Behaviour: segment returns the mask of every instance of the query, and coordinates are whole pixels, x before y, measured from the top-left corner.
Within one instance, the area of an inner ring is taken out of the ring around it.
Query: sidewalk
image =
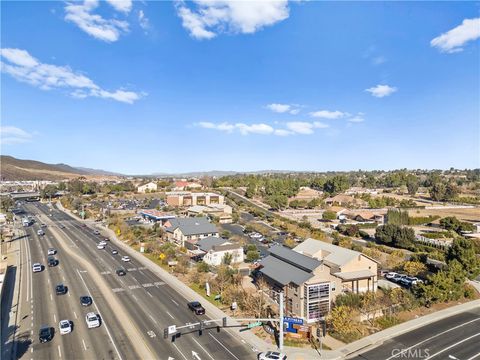
[[[475,308],[480,307],[480,300],[476,300],[470,302],[455,306],[430,314],[415,319],[384,330],[343,346],[335,350],[328,350],[318,351],[314,349],[290,347],[285,346],[283,352],[291,359],[297,360],[326,359],[330,360],[343,359],[353,354],[371,347],[377,346],[389,339],[437,321]],[[113,231],[93,221],[83,220],[86,222],[108,233],[110,238],[119,246],[131,256],[162,278],[171,287],[189,301],[197,300],[199,295],[178,279],[153,262],[118,239]],[[232,336],[243,339],[241,341],[248,344],[254,351],[259,351],[276,350],[275,347],[261,339],[249,331],[239,333],[237,330],[229,329],[227,330]],[[215,319],[228,318],[228,324],[237,324],[239,323],[209,302],[205,302],[204,307],[211,317]],[[72,215],[70,211],[65,209],[60,205],[59,209],[64,211]],[[480,284],[477,283],[477,289],[480,288]]]

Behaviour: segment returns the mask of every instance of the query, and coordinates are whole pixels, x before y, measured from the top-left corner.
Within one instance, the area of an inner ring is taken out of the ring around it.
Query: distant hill
[[[194,177],[198,178],[204,176],[218,177],[234,175],[245,174],[255,174],[259,175],[268,174],[284,174],[295,173],[298,171],[282,170],[270,170],[248,171],[230,171],[213,170],[209,171],[190,172],[180,173],[154,173],[149,176],[162,177],[179,177],[190,178]]]
[[[111,173],[100,170],[97,170],[85,168],[78,168],[63,164],[49,164],[38,161],[18,159],[11,156],[3,155],[0,158],[0,171],[2,180],[60,180],[74,178],[80,176],[102,176],[115,175]]]

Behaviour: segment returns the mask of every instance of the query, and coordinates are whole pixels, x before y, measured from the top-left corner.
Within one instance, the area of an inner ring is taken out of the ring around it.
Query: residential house
[[[228,253],[231,257],[231,264],[236,264],[244,262],[244,256],[243,247],[239,244],[233,243],[225,239],[217,237],[205,237],[207,238],[200,239],[197,243],[197,248],[204,253],[203,257],[203,261],[208,264],[213,266],[217,266],[221,265],[223,260]]]
[[[187,192],[182,191],[178,192],[166,192],[166,202],[169,206],[180,207],[184,206],[205,205],[209,205],[224,204],[224,196],[215,193],[203,192]]]
[[[272,299],[277,300],[279,291],[284,293],[286,313],[303,318],[308,322],[314,322],[328,314],[337,295],[347,292],[359,293],[369,291],[375,291],[377,287],[377,262],[361,253],[313,239],[307,239],[302,243],[293,249],[276,245],[270,249],[270,255],[261,261],[259,272],[267,282]]]
[[[147,183],[137,187],[137,191],[140,193],[153,192],[151,191],[156,192],[157,190],[157,184],[154,182],[150,182],[148,183]]]
[[[180,191],[189,190],[187,189],[195,190],[202,189],[202,185],[198,183],[194,182],[184,181],[186,180],[182,180],[178,181],[175,181],[173,185],[173,191]]]
[[[167,240],[176,244],[182,247],[193,250],[196,248],[195,246],[200,239],[208,237],[218,237],[219,235],[218,230],[215,225],[210,223],[206,217],[198,217],[196,218],[179,218],[169,219],[165,224],[165,236]]]
[[[361,199],[358,199],[348,195],[342,194],[337,195],[332,197],[329,197],[324,200],[325,204],[332,206],[334,205],[341,206],[350,207],[352,206],[357,207],[365,207],[369,204],[367,202]]]

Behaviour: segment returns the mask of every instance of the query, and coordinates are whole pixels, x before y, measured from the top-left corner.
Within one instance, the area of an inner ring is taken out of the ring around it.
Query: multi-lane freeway
[[[195,332],[181,337],[174,342],[163,339],[163,329],[172,324],[186,324],[208,319],[208,313],[204,316],[197,316],[187,310],[187,301],[157,275],[133,258],[127,263],[120,259],[125,254],[109,240],[104,250],[97,249],[97,243],[105,238],[68,215],[46,204],[29,203],[24,205],[26,212],[34,216],[36,223],[24,229],[26,235],[21,241],[19,279],[20,283],[19,326],[17,340],[17,358],[26,359],[137,359],[141,358],[162,359],[230,359],[239,360],[256,358],[256,353],[246,344],[225,331],[206,330],[201,337]],[[38,332],[42,324],[56,328],[52,342],[39,343]],[[100,315],[101,327],[88,329],[84,317],[89,311]],[[60,335],[57,323],[65,318],[73,323],[73,330],[71,334]],[[57,250],[58,266],[47,267],[47,252],[51,247]],[[82,307],[79,297],[87,294],[93,298],[93,305]],[[66,295],[56,295],[55,286],[61,283],[69,287]],[[32,273],[32,264],[39,262],[45,267],[42,272]],[[126,276],[117,276],[116,271],[120,266],[127,270]],[[43,236],[37,234],[41,224],[46,224]],[[117,255],[112,254],[113,249],[119,250]]]
[[[448,359],[453,360],[469,360],[480,359],[480,309],[478,308],[446,318],[396,337],[386,341],[380,346],[356,356],[355,359],[372,360],[418,359],[429,360],[431,359],[438,360]]]

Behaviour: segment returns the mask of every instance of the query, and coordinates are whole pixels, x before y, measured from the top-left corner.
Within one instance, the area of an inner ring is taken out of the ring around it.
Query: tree
[[[231,237],[231,232],[227,230],[223,230],[221,233],[221,237],[227,239]]]
[[[253,262],[259,259],[259,252],[256,250],[248,250],[246,254],[246,261],[249,262]]]
[[[408,192],[411,195],[415,195],[419,187],[419,182],[418,177],[412,174],[409,174],[407,177],[406,184]]]
[[[346,176],[334,176],[334,177],[329,179],[324,183],[323,190],[328,193],[330,194],[334,194],[345,191],[349,188],[349,182]]]
[[[336,218],[336,213],[333,211],[327,210],[323,212],[322,217],[323,220],[335,220]]]
[[[288,247],[291,248],[295,247],[296,243],[295,242],[292,238],[288,237],[290,238],[285,239],[283,244]]]
[[[198,272],[205,273],[209,271],[209,265],[203,261],[199,261],[201,262],[198,262],[196,267]]]
[[[227,252],[228,253],[225,253],[222,259],[222,264],[226,265],[230,265],[232,261],[233,257],[232,254]]]
[[[270,195],[265,198],[265,201],[272,209],[277,210],[287,207],[288,203],[288,197],[284,195]]]
[[[406,261],[403,265],[403,269],[408,275],[413,276],[418,276],[418,275],[423,273],[427,270],[426,265],[422,263],[417,261]]]
[[[415,239],[415,234],[412,228],[392,224],[380,225],[382,226],[377,227],[375,235],[376,239],[388,245],[391,245],[395,247],[406,248],[410,247]]]
[[[439,183],[434,183],[432,187],[429,190],[430,196],[433,200],[437,201],[441,201],[444,200],[446,192],[446,187],[444,183],[442,182],[437,182]]]
[[[256,195],[257,189],[255,183],[251,182],[250,182],[247,187],[245,195],[248,198],[252,198]]]
[[[447,184],[445,190],[445,194],[443,200],[447,201],[452,200],[459,194],[459,189],[455,184],[450,182],[450,183]]]
[[[340,334],[345,335],[352,333],[355,330],[354,323],[351,319],[353,311],[354,310],[350,307],[342,305],[340,306],[336,306],[331,312],[328,317],[329,322],[333,331]]]
[[[455,238],[453,242],[447,253],[446,259],[449,266],[453,261],[457,261],[462,267],[465,272],[467,277],[471,280],[477,277],[480,273],[480,259],[476,256],[474,245],[471,241],[464,238]]]

